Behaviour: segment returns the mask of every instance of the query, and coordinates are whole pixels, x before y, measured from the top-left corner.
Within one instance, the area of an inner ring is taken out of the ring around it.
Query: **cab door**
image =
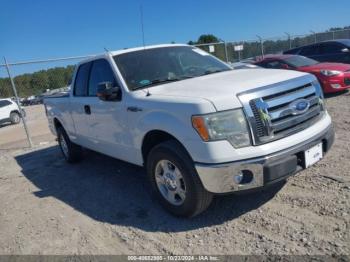
[[[88,81],[92,62],[88,62],[80,65],[77,71],[74,83],[72,96],[70,98],[70,108],[71,116],[73,120],[75,128],[75,135],[78,143],[83,146],[90,148],[94,144],[91,138],[91,133],[89,121],[91,114],[89,107],[88,86]]]
[[[93,146],[93,150],[124,160],[130,159],[130,150],[132,150],[129,132],[127,126],[127,113],[121,92],[117,100],[109,101],[103,101],[97,97],[97,89],[99,84],[105,82],[110,82],[114,86],[120,85],[116,77],[108,60],[104,59],[99,59],[94,61],[91,67],[88,85],[88,97],[86,101],[92,113],[88,117],[90,139],[94,142]]]

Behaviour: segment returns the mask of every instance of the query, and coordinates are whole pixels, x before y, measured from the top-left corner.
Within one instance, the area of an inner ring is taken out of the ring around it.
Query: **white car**
[[[197,215],[208,207],[214,195],[261,188],[282,180],[319,161],[332,145],[334,137],[331,119],[324,106],[322,90],[314,75],[288,70],[248,69],[234,70],[222,61],[195,47],[184,45],[160,45],[110,52],[82,61],[76,68],[70,92],[44,100],[50,128],[57,137],[62,152],[67,161],[74,162],[80,159],[82,148],[87,148],[146,168],[152,190],[164,207],[173,214],[186,217]]]
[[[18,124],[20,121],[20,110],[17,104],[18,103],[16,103],[10,99],[0,99],[0,124],[2,124],[8,122],[12,123],[13,124]]]

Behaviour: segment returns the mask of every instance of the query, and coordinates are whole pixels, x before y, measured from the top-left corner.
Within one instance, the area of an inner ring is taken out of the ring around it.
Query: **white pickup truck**
[[[282,180],[319,161],[330,148],[335,137],[330,117],[326,110],[320,85],[314,76],[296,71],[259,69],[248,69],[234,70],[226,64],[205,52],[192,46],[171,44],[145,47],[110,52],[85,60],[77,65],[70,91],[63,95],[44,99],[50,128],[57,136],[62,153],[68,162],[78,161],[81,157],[82,148],[87,148],[146,168],[152,190],[164,207],[174,215],[190,217],[198,214],[208,207],[214,194],[220,194],[260,188]]]

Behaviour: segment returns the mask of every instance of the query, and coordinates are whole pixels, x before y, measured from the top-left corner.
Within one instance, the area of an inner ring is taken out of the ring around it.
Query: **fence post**
[[[227,45],[226,41],[224,41],[225,54],[225,58],[227,63],[229,62],[228,59]]]
[[[310,30],[310,31],[314,36],[314,43],[317,43],[317,33],[314,31]]]
[[[292,47],[291,36],[289,33],[285,32],[286,36],[287,35],[289,43],[289,49],[293,48]]]
[[[256,35],[258,38],[260,42],[261,48],[261,54],[263,60],[264,58],[264,52],[263,39],[258,35]]]
[[[10,79],[12,88],[16,99],[17,104],[21,112],[20,113],[20,117],[22,120],[23,124],[26,134],[28,142],[30,147],[33,147],[33,144],[30,136],[29,133],[26,122],[25,117],[23,117],[22,111],[16,88],[14,81],[10,72],[9,66],[5,57],[4,56],[4,60],[8,75]]]

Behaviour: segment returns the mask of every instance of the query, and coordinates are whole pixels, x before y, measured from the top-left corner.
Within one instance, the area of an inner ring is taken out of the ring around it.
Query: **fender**
[[[46,104],[49,127],[51,131],[54,135],[58,135],[56,133],[56,128],[54,122],[56,118],[61,124],[67,133],[69,137],[69,138],[73,140],[75,136],[75,130],[74,126],[66,121],[71,119],[71,117],[68,118],[63,115],[68,113],[70,115],[70,113],[65,111],[60,110],[60,107],[48,105]]]
[[[132,132],[133,136],[132,137],[134,146],[138,149],[137,152],[137,162],[142,163],[143,161],[141,149],[143,141],[146,135],[151,131],[157,130],[165,132],[171,135],[177,139],[185,148],[190,153],[190,149],[185,147],[187,146],[186,140],[200,140],[200,138],[192,127],[190,118],[186,119],[182,119],[168,112],[162,111],[151,111],[151,112],[141,115],[137,120]]]

